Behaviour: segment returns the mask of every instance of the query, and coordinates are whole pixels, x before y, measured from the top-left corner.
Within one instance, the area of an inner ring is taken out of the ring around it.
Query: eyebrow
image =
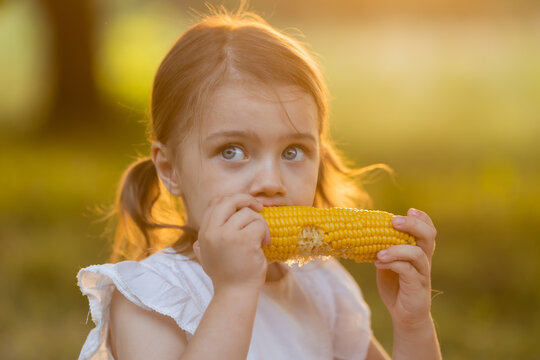
[[[230,131],[222,131],[214,133],[210,135],[206,138],[206,141],[212,140],[216,138],[227,138],[240,137],[247,138],[251,137],[258,140],[261,138],[254,132],[250,131],[236,130]],[[281,136],[279,140],[285,139],[289,139],[306,140],[316,143],[316,139],[312,134],[306,133],[294,133],[282,136]]]

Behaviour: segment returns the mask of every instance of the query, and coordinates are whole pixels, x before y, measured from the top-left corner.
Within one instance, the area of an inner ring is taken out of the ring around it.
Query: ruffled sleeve
[[[78,284],[82,293],[88,297],[92,319],[96,326],[89,334],[81,352],[79,359],[113,359],[107,341],[109,321],[109,307],[114,289],[118,289],[129,301],[144,309],[151,310],[174,319],[180,328],[187,332],[188,337],[194,333],[211,298],[213,290],[211,281],[206,275],[199,264],[188,260],[179,254],[171,254],[157,253],[140,262],[126,261],[115,264],[94,265],[81,270],[78,275]]]
[[[333,332],[334,357],[337,359],[363,359],[366,357],[372,333],[370,321],[370,309],[364,300],[360,289],[353,277],[336,259],[330,259],[325,262],[324,268],[327,270],[323,273],[326,280],[326,284],[332,289],[334,308],[334,314],[332,322]]]

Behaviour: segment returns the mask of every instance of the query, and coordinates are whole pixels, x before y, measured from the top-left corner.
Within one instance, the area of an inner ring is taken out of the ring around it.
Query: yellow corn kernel
[[[416,239],[411,235],[394,229],[392,225],[392,219],[395,215],[383,211],[336,207],[323,209],[305,206],[280,206],[278,207],[265,207],[261,212],[269,226],[271,238],[271,244],[262,246],[265,255],[269,261],[278,261],[303,264],[315,258],[334,256],[351,259],[357,262],[371,262],[375,260],[377,252],[393,245],[406,244],[416,245]]]

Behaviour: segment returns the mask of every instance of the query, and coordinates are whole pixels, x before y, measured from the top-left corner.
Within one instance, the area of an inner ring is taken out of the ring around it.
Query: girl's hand
[[[253,197],[245,194],[235,194],[212,200],[202,219],[198,235],[198,239],[193,246],[194,253],[213,282],[215,294],[222,290],[231,289],[235,291],[242,289],[258,291],[264,283],[267,269],[267,261],[261,248],[261,244],[270,244],[269,228],[263,216],[259,213],[262,209],[262,204]]]
[[[407,216],[398,216],[394,218],[393,225],[396,229],[409,233],[416,238],[418,246],[408,245],[396,245],[378,253],[378,259],[375,263],[377,270],[377,282],[380,295],[392,318],[395,332],[401,330],[409,331],[431,324],[430,308],[431,304],[431,287],[430,283],[431,261],[435,246],[436,230],[429,216],[423,212],[415,209],[409,209]]]

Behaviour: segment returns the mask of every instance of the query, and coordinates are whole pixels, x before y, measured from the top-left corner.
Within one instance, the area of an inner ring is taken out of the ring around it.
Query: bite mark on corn
[[[261,212],[270,227],[271,244],[262,246],[268,261],[279,261],[289,263],[297,263],[301,265],[314,259],[334,256],[351,259],[357,262],[375,262],[377,252],[393,245],[406,244],[416,245],[416,239],[411,235],[393,228],[392,219],[395,215],[384,211],[334,207],[323,209],[305,206],[280,206],[278,207],[265,207]]]

